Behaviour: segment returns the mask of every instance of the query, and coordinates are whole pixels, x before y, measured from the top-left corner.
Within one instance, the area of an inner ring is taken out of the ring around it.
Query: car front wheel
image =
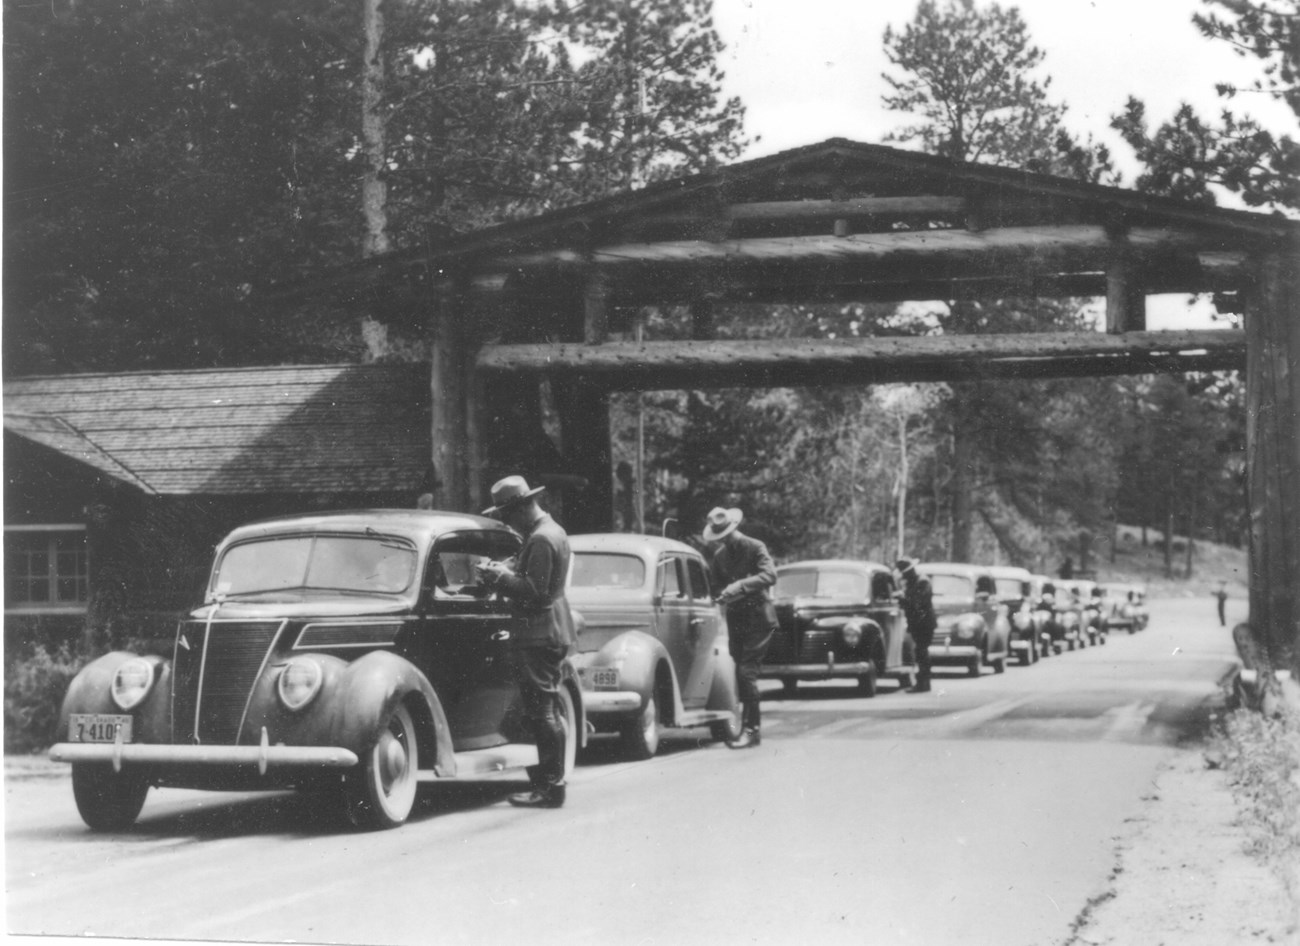
[[[364,754],[355,771],[349,772],[345,780],[348,819],[358,828],[379,829],[396,827],[407,819],[414,807],[418,778],[418,748],[414,720],[405,705],[398,705],[390,714],[373,746]]]
[[[77,809],[86,824],[94,831],[114,831],[129,828],[136,820],[143,806],[149,785],[146,780],[134,774],[115,772],[108,763],[75,763],[72,767],[72,786]]]
[[[660,721],[658,707],[653,692],[647,696],[643,710],[624,724],[621,735],[625,754],[629,759],[644,760],[653,757],[658,750],[660,739]]]

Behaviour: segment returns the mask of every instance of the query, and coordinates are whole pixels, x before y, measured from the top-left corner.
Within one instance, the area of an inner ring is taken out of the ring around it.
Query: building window
[[[73,525],[9,527],[5,528],[5,611],[12,612],[85,611],[89,597],[89,559],[84,526]]]

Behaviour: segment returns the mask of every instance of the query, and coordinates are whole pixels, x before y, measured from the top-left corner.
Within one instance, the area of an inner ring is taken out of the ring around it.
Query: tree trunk
[[[973,465],[975,460],[975,445],[972,433],[969,411],[959,387],[954,387],[955,395],[953,415],[953,468],[950,482],[952,529],[951,535],[950,560],[956,562],[971,562]]]
[[[362,209],[366,227],[362,248],[363,257],[369,257],[385,253],[389,250],[386,214],[386,186],[383,177],[386,161],[385,120],[380,111],[380,102],[384,81],[384,66],[381,50],[383,31],[383,17],[380,8],[382,0],[362,0],[363,13],[364,51],[361,79],[362,114],[361,119],[362,145],[366,160],[362,184]]]

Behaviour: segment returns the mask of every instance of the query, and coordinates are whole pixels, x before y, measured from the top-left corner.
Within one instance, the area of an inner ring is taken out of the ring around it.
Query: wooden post
[[[1108,333],[1121,334],[1126,332],[1146,330],[1145,293],[1133,259],[1121,250],[1106,268],[1106,329]]]
[[[469,462],[468,389],[468,370],[473,362],[473,353],[465,351],[463,334],[459,329],[463,300],[452,286],[441,286],[434,290],[433,312],[430,321],[431,375],[431,432],[432,462],[442,487],[434,499],[435,507],[458,511],[470,511],[472,502]]]
[[[1247,341],[1247,488],[1250,511],[1250,622],[1253,637],[1265,646],[1275,667],[1289,663],[1296,678],[1300,678],[1300,551],[1300,303],[1300,239],[1295,238],[1262,254],[1257,263],[1255,285],[1249,294],[1245,320]]]

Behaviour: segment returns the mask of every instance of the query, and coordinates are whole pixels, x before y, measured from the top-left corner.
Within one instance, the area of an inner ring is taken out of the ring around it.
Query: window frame
[[[46,554],[50,560],[46,579],[49,583],[50,593],[54,594],[60,582],[71,578],[79,588],[84,587],[84,596],[73,602],[50,600],[43,602],[27,600],[10,604],[7,590],[4,611],[5,615],[80,615],[88,612],[92,593],[92,566],[86,525],[82,523],[40,523],[23,525],[5,525],[4,530],[7,557],[10,536],[22,534],[45,534],[47,538]],[[58,568],[59,557],[54,544],[58,536],[77,534],[83,541],[79,551],[77,571],[73,574],[61,573]]]

